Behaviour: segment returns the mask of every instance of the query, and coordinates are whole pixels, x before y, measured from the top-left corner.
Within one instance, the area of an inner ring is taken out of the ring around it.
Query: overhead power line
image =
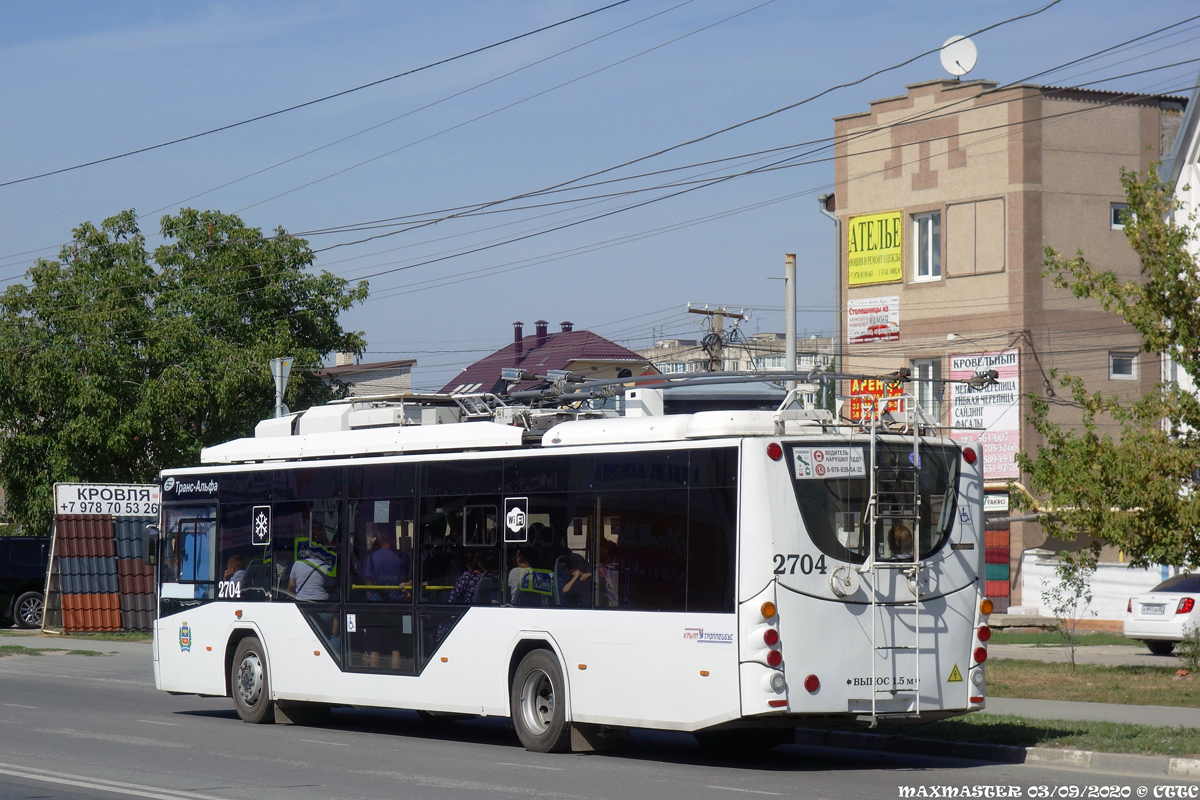
[[[632,0],[617,0],[604,6],[486,45],[383,78],[287,107],[196,133],[118,154],[32,175],[0,182],[0,187],[10,186],[125,158],[178,144],[278,116],[344,96],[440,66],[508,44],[593,15],[627,3]]]

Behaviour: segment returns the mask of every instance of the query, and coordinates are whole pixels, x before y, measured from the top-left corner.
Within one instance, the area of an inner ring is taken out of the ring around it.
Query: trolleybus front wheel
[[[564,752],[570,747],[570,727],[565,718],[565,682],[556,657],[550,651],[538,649],[531,652],[523,658],[516,671],[511,689],[510,699],[513,723],[519,739],[528,750],[536,752]]]
[[[240,718],[247,723],[262,723],[274,721],[273,706],[270,696],[264,650],[260,641],[256,637],[248,636],[239,642],[232,663],[230,681],[235,707]]]

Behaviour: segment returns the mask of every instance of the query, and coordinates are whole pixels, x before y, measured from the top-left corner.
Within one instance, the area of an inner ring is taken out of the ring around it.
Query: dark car
[[[44,586],[51,539],[47,537],[15,537],[0,537],[0,625],[6,626],[15,622],[20,628],[41,628],[44,608]]]

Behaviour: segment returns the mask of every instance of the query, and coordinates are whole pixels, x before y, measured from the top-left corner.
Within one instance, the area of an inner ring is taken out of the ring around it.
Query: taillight
[[[775,646],[779,641],[779,634],[777,630],[773,628],[769,628],[764,631],[763,637],[764,643],[768,646]]]
[[[989,641],[991,633],[990,629],[987,625],[980,627],[977,632],[978,639],[981,643],[985,643]]]
[[[1127,613],[1132,613],[1132,598],[1130,598],[1127,603]]]
[[[983,664],[987,658],[987,650],[983,647],[977,647],[974,652],[974,659],[977,664]]]
[[[1179,602],[1176,613],[1178,614],[1183,613],[1189,613],[1195,608],[1195,600],[1191,597],[1184,597]]]
[[[990,599],[986,598],[980,602],[980,610],[982,614],[986,616],[989,615],[993,612],[994,606],[993,602]]]
[[[776,650],[769,651],[766,659],[769,666],[773,668],[778,668],[782,662],[782,655],[780,651]]]
[[[783,455],[783,449],[778,443],[772,442],[767,445],[766,451],[769,458],[774,461],[779,461]]]
[[[963,447],[962,454],[963,459],[967,464],[972,465],[976,462],[977,456],[976,451],[970,447]]]
[[[804,681],[804,688],[810,693],[816,693],[820,687],[820,682],[818,677],[814,674],[809,674]]]

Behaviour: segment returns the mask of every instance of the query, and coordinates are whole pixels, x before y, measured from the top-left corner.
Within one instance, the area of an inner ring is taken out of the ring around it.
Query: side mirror
[[[156,526],[148,525],[145,530],[148,535],[146,541],[146,549],[144,555],[144,561],[151,566],[157,565],[160,536],[160,531]]]

